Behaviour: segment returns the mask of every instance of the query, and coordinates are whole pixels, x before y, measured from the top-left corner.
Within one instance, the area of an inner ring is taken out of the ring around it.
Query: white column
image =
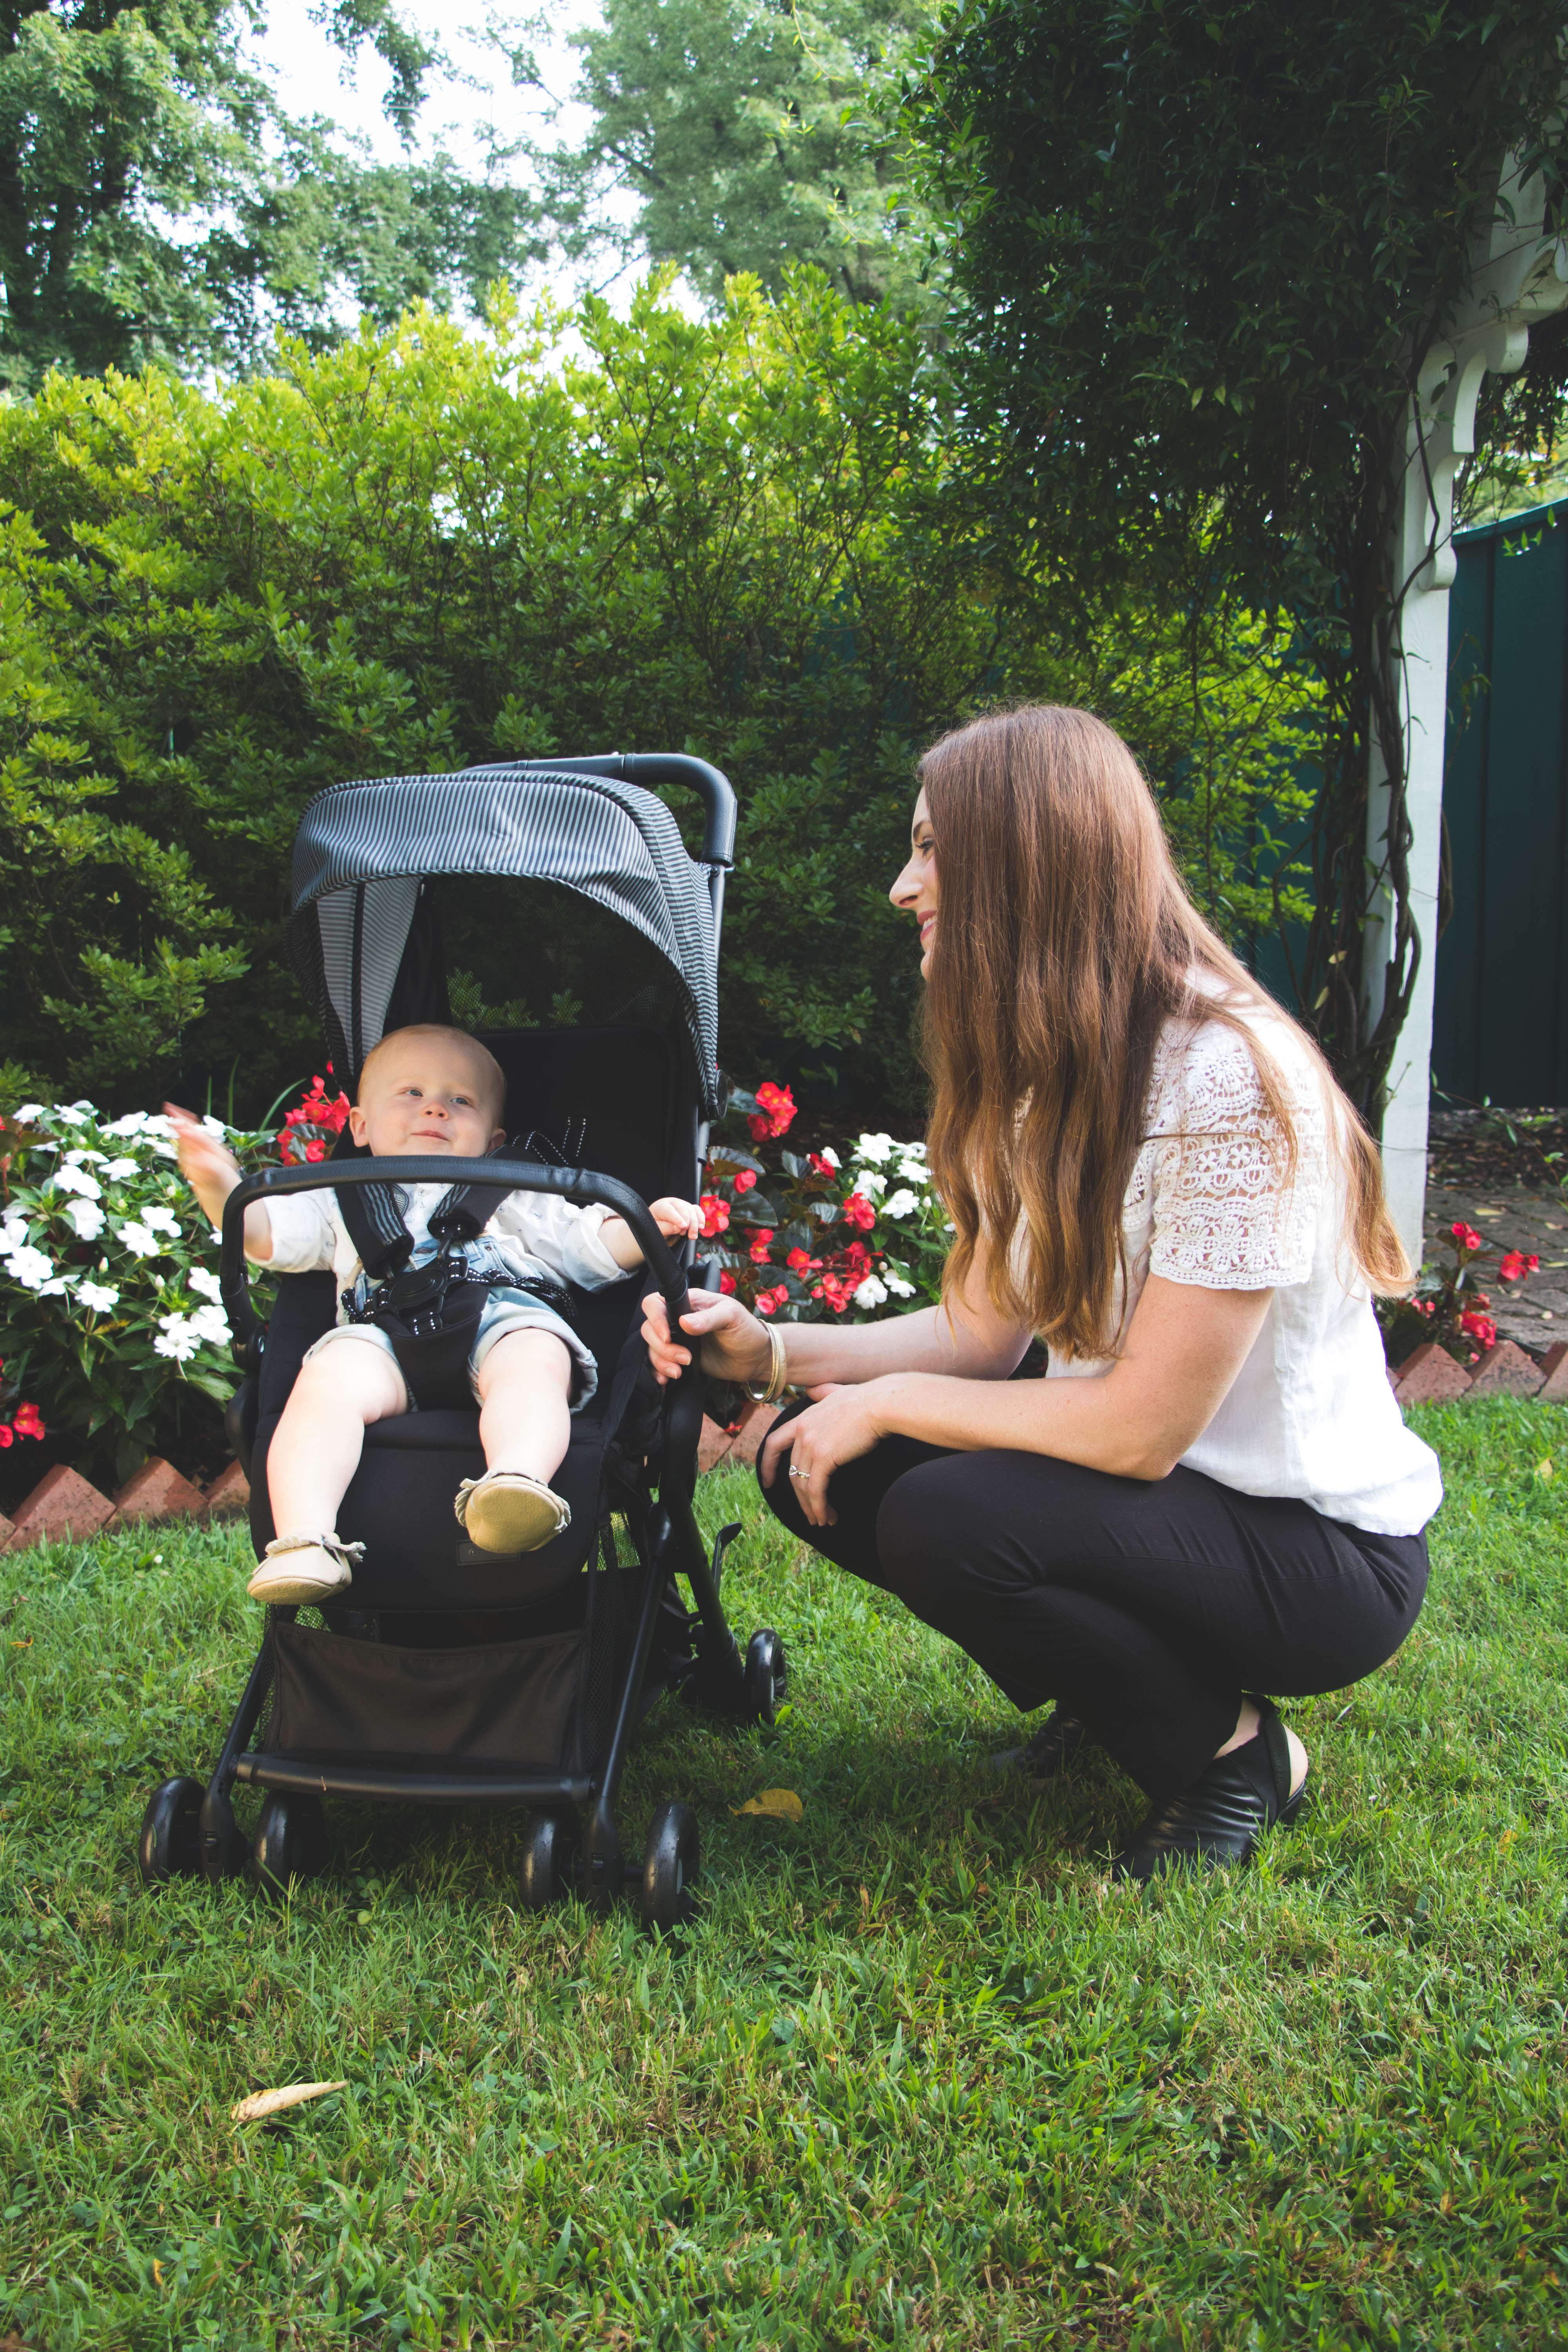
[[[1452,490],[1458,465],[1474,450],[1475,405],[1487,372],[1513,373],[1525,359],[1530,322],[1568,303],[1568,244],[1543,232],[1544,188],[1539,178],[1521,184],[1510,167],[1503,175],[1500,215],[1476,259],[1470,294],[1447,341],[1433,349],[1409,405],[1401,505],[1391,550],[1394,586],[1406,589],[1398,619],[1399,705],[1405,777],[1410,909],[1421,941],[1415,987],[1385,1082],[1382,1130],[1384,1174],[1391,1212],[1414,1264],[1422,1259],[1447,687],[1449,590],[1457,570],[1452,541]],[[1363,931],[1363,1013],[1369,1031],[1381,1013],[1395,907],[1387,872],[1389,798],[1386,764],[1373,730],[1367,837],[1369,880]]]

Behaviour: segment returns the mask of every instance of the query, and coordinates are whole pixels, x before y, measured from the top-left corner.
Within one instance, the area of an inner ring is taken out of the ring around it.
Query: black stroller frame
[[[261,1646],[210,1777],[165,1780],[146,1806],[139,1850],[147,1882],[198,1874],[216,1885],[245,1869],[269,1893],[322,1867],[325,1797],[528,1806],[520,1892],[533,1909],[575,1889],[598,1912],[613,1906],[629,1875],[616,1805],[639,1715],[665,1690],[750,1721],[771,1722],[786,1675],[782,1644],[765,1627],[740,1652],[720,1600],[724,1553],[740,1526],[722,1528],[710,1556],[692,1507],[704,1393],[696,1364],[660,1391],[636,1326],[646,1277],[625,1301],[631,1318],[589,1419],[573,1426],[587,1517],[538,1552],[510,1561],[475,1552],[458,1530],[434,1538],[428,1495],[478,1450],[475,1416],[429,1412],[374,1425],[339,1527],[381,1527],[383,1538],[319,1633],[292,1607],[269,1608]],[[734,856],[735,797],[720,772],[686,755],[609,755],[329,788],[304,812],[296,849],[296,959],[354,1076],[383,1027],[439,1015],[446,990],[407,881],[369,865],[382,822],[423,803],[460,829],[462,864],[412,851],[416,872],[524,872],[596,898],[645,930],[686,982],[683,1030],[490,1033],[519,1065],[570,1066],[570,1043],[653,1071],[662,1050],[696,1085],[672,1085],[666,1165],[687,1167],[692,1196],[722,1092],[712,1053],[714,991],[693,966],[716,963],[725,873]],[[264,1453],[309,1336],[331,1322],[331,1276],[282,1276],[270,1326],[257,1318],[245,1271],[242,1226],[250,1202],[331,1186],[430,1183],[428,1158],[340,1157],[249,1176],[228,1196],[223,1222],[220,1286],[245,1380],[229,1410],[229,1429],[252,1482],[252,1527],[258,1557],[269,1526]],[[670,1249],[639,1192],[616,1174],[524,1156],[441,1161],[441,1181],[555,1195],[578,1207],[602,1203],[627,1222],[674,1323],[693,1286],[717,1287],[719,1270]],[[689,1916],[700,1841],[691,1810],[675,1800],[656,1812],[640,1870],[644,1923],[668,1931]],[[405,924],[395,978],[362,1030],[365,894],[401,889],[392,922]],[[352,893],[352,1001],[347,1020],[310,923]],[[695,787],[707,807],[701,856],[691,861],[652,786]],[[231,1801],[237,1781],[265,1792],[259,1825],[247,1840]],[[365,1736],[390,1722],[426,1727],[426,1743],[406,1753]],[[511,842],[505,828],[542,811],[546,845]],[[446,1585],[427,1592],[427,1559],[447,1545]],[[656,938],[658,888],[669,897],[676,929]],[[619,1560],[614,1518],[624,1523],[635,1560]],[[389,1623],[411,1629],[414,1647],[386,1643]],[[619,873],[605,853],[605,828],[621,843]],[[514,1753],[542,1738],[554,1742],[552,1757]],[[460,1752],[429,1752],[448,1725]],[[478,1643],[451,1643],[452,1626],[478,1629]],[[591,1811],[580,1855],[574,1814]],[[687,1578],[695,1609],[679,1602],[676,1577]]]

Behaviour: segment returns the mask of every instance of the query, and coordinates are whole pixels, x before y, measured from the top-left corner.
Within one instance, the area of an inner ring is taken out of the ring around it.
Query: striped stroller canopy
[[[508,877],[553,882],[596,903],[639,931],[668,963],[677,979],[705,1117],[718,1113],[716,956],[709,869],[689,856],[670,812],[654,793],[618,778],[532,766],[497,765],[429,777],[395,777],[331,785],[308,804],[296,834],[291,957],[332,1041],[355,1076],[382,1034],[426,878],[440,876]]]

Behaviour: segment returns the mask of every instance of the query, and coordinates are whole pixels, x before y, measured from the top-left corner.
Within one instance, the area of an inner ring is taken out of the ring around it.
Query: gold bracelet
[[[770,1371],[766,1384],[761,1387],[747,1383],[746,1393],[752,1402],[764,1404],[776,1402],[788,1385],[786,1354],[782,1332],[774,1323],[770,1322],[765,1328],[770,1345]]]

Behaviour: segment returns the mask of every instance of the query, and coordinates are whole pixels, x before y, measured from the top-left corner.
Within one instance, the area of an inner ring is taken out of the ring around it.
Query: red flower
[[[851,1192],[843,1204],[842,1213],[845,1221],[860,1232],[869,1231],[876,1222],[876,1211],[871,1202],[857,1191]]]
[[[766,1114],[769,1122],[766,1133],[772,1137],[781,1137],[786,1132],[797,1110],[789,1089],[766,1081],[757,1090],[756,1097],[760,1112]]]
[[[721,1271],[720,1287],[721,1295],[734,1295],[737,1287],[734,1275],[726,1268]]]
[[[1455,1223],[1451,1228],[1451,1234],[1458,1248],[1465,1252],[1478,1252],[1484,1246],[1482,1237],[1475,1229],[1461,1220]]]
[[[9,1447],[13,1441],[13,1433],[9,1424],[0,1423],[0,1447]]]
[[[754,1312],[765,1318],[772,1318],[787,1299],[788,1294],[786,1286],[780,1284],[776,1288],[759,1293],[753,1302]]]
[[[12,1424],[17,1435],[42,1440],[47,1433],[39,1414],[38,1408],[33,1403],[25,1402],[16,1410]]]
[[[1519,1281],[1538,1270],[1540,1260],[1536,1255],[1526,1255],[1514,1249],[1506,1254],[1500,1262],[1498,1271],[1499,1278],[1506,1282]]]
[[[712,1194],[702,1194],[700,1203],[704,1214],[702,1238],[713,1238],[723,1231],[730,1223],[730,1205],[721,1199]]]
[[[858,1274],[847,1281],[828,1272],[825,1275],[823,1283],[814,1287],[812,1297],[825,1297],[835,1315],[844,1313],[852,1301],[854,1289],[858,1286]]]
[[[847,1245],[843,1254],[844,1260],[862,1276],[868,1267],[871,1255],[863,1242],[857,1241]]]
[[[808,1156],[808,1161],[813,1172],[822,1177],[831,1179],[837,1172],[832,1165],[823,1155],[816,1152],[810,1152]]]
[[[738,1195],[742,1195],[755,1187],[757,1182],[757,1177],[754,1171],[743,1169],[737,1171],[733,1179],[733,1191]]]
[[[327,1152],[325,1141],[320,1139],[312,1139],[304,1145],[304,1154],[307,1163],[317,1164],[325,1159]]]
[[[805,1271],[820,1269],[823,1261],[809,1256],[804,1247],[796,1246],[788,1253],[785,1262],[790,1270],[797,1275],[804,1275]]]
[[[773,1238],[773,1229],[759,1228],[752,1234],[750,1244],[750,1255],[753,1263],[760,1266],[767,1265],[769,1247]]]
[[[1479,1313],[1467,1311],[1459,1317],[1459,1328],[1466,1335],[1478,1340],[1483,1349],[1489,1349],[1495,1344],[1497,1335],[1495,1323],[1491,1318]]]

